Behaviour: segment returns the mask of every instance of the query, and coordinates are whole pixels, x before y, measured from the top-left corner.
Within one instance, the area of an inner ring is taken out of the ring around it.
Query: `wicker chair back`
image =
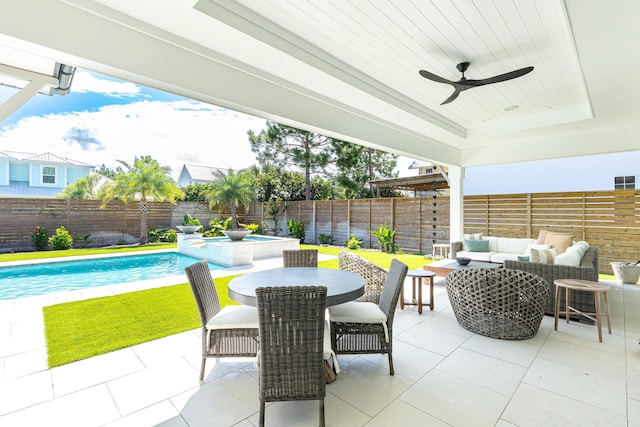
[[[303,250],[283,250],[283,264],[285,268],[292,267],[318,267],[318,249],[305,249]]]

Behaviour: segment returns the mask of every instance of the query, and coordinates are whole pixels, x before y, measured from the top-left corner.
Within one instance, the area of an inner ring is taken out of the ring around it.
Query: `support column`
[[[463,167],[448,166],[448,174],[450,190],[450,241],[456,241],[461,238],[464,228],[464,216],[463,212],[464,208],[463,191],[464,169]]]

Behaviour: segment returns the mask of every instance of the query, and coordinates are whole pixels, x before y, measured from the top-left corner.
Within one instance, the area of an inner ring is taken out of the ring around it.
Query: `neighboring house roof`
[[[0,158],[11,159],[19,161],[30,161],[42,163],[54,163],[70,165],[82,167],[92,168],[95,166],[75,160],[63,157],[61,157],[49,152],[38,154],[21,152],[7,151],[0,151]]]
[[[214,181],[216,178],[216,171],[220,171],[226,174],[230,168],[221,168],[208,166],[184,164],[183,166],[177,182],[181,187],[193,183],[206,183]]]

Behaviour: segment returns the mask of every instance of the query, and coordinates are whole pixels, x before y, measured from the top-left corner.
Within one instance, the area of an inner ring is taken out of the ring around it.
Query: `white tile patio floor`
[[[396,313],[394,333],[395,376],[389,376],[386,356],[339,357],[342,371],[335,382],[327,386],[326,408],[327,426],[632,426],[640,424],[640,286],[612,284],[611,299],[613,335],[604,334],[604,343],[598,343],[595,326],[560,323],[559,331],[553,331],[553,318],[546,316],[536,337],[523,341],[496,340],[471,333],[459,326],[450,308],[442,280],[436,283],[435,309],[419,315],[413,306]],[[205,381],[198,382],[200,339],[198,329],[52,369],[47,369],[41,305],[131,290],[135,285],[121,286],[39,298],[25,298],[0,304],[0,426],[192,426],[255,426],[258,420],[257,379],[251,359],[208,361]],[[317,426],[317,402],[288,402],[267,405],[266,421],[269,426]]]

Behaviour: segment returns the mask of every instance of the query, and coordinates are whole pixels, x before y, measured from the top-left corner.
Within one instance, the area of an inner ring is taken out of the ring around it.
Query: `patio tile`
[[[57,399],[48,401],[40,405],[36,405],[10,414],[4,417],[0,417],[0,423],[3,427],[42,426],[87,427],[100,426],[121,417],[105,384],[67,395]]]
[[[404,376],[413,380],[417,380],[441,362],[444,358],[444,356],[398,340],[393,343],[393,361],[395,374]],[[360,355],[361,358],[376,364],[383,368],[388,370],[389,364],[387,354],[369,354],[367,355]]]
[[[443,331],[430,326],[430,322],[424,322],[394,336],[395,340],[404,342],[441,355],[447,356],[469,339],[469,337]]]
[[[156,404],[133,413],[125,417],[119,419],[111,423],[106,424],[104,427],[138,427],[142,426],[169,427],[189,427],[178,411],[169,400],[165,400]]]
[[[384,427],[396,425],[406,427],[444,427],[450,425],[415,407],[405,402],[396,400],[387,407],[367,424],[367,427]]]
[[[170,398],[170,400],[190,427],[218,425],[225,426],[231,426],[254,414],[259,410],[258,399],[258,384],[256,380],[242,371],[237,371],[186,391]]]
[[[0,378],[3,380],[8,380],[36,373],[37,372],[45,371],[48,369],[47,360],[47,351],[43,348],[38,349],[18,354],[4,358],[2,360],[6,375],[3,374],[2,369],[0,369]]]
[[[49,371],[44,371],[0,383],[0,415],[6,414],[24,408],[53,399],[53,390],[51,382],[51,375]],[[2,420],[0,417],[0,425],[2,425]]]
[[[199,371],[201,350],[200,330],[198,329],[196,335],[193,330],[173,335],[168,339],[158,339],[139,344],[132,347],[132,349],[146,367],[151,367],[164,364],[176,358],[191,356],[197,358],[198,362],[197,367]]]
[[[51,369],[51,373],[53,381],[53,387],[56,398],[57,397],[100,384],[137,372],[141,371],[145,368],[131,348],[127,348],[82,360],[77,362],[64,365]]]
[[[598,426],[619,427],[628,426],[624,417],[586,404],[582,402],[525,384],[522,384],[518,389],[507,406],[501,419],[521,427],[557,426],[570,427]]]
[[[624,371],[616,375],[607,370],[605,366],[600,367],[592,365],[588,366],[577,364],[565,364],[539,358],[532,365],[523,382],[529,385],[555,393],[622,416],[626,414],[625,400],[626,394],[626,381]]]
[[[341,371],[336,381],[328,386],[328,391],[353,406],[370,416],[374,416],[410,387],[413,381],[398,374],[393,376],[389,375],[388,367],[384,368],[361,358],[356,358],[347,363],[340,361]]]
[[[496,339],[480,335],[475,335],[460,346],[462,348],[489,356],[505,361],[517,364],[526,367],[530,366],[540,350],[541,345],[532,344],[530,340],[506,340]]]
[[[506,396],[511,396],[522,380],[528,370],[524,367],[465,349],[458,349],[437,366],[436,370],[464,380],[481,387],[483,387]]]
[[[426,375],[400,396],[400,400],[417,408],[451,425],[480,427],[485,426],[494,426],[509,401],[508,397],[442,372],[436,369]]]
[[[197,371],[183,359],[176,359],[171,363],[161,366],[157,366],[110,381],[108,385],[118,409],[123,416],[127,415],[188,390],[200,386]]]

